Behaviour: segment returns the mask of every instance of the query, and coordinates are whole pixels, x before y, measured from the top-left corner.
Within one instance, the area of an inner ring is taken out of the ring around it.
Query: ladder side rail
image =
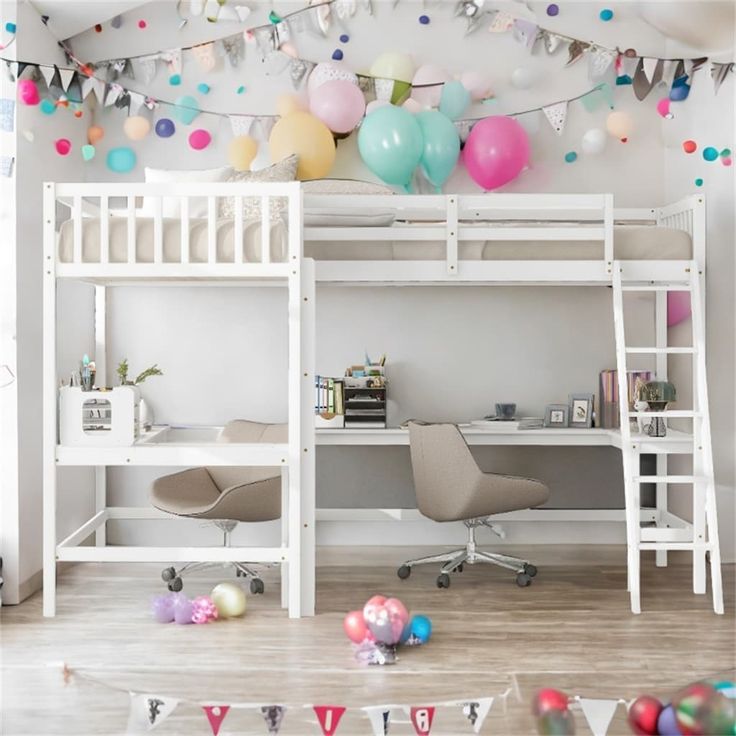
[[[667,292],[663,291],[654,292],[655,306],[655,346],[665,350],[668,346],[667,309]],[[666,515],[668,508],[668,485],[663,482],[657,482],[655,488],[655,505],[659,515]],[[655,357],[655,368],[658,381],[668,381],[668,353],[657,353]],[[666,453],[656,454],[656,476],[664,476],[668,475],[668,457]],[[668,562],[668,553],[663,549],[655,552],[656,567],[666,567]]]

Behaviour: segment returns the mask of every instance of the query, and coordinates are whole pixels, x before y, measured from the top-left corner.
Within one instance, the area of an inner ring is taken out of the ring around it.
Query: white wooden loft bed
[[[184,560],[235,559],[240,550],[223,553],[221,549],[105,547],[104,526],[111,518],[161,518],[155,511],[106,507],[104,466],[132,464],[163,465],[234,464],[266,464],[278,455],[288,484],[286,530],[281,548],[247,551],[247,560],[287,560],[290,615],[310,615],[314,610],[314,443],[326,444],[406,444],[400,430],[360,432],[344,429],[315,434],[312,417],[315,283],[487,285],[596,285],[612,287],[620,395],[625,395],[626,358],[633,353],[654,355],[658,378],[667,379],[667,355],[683,351],[693,355],[693,409],[666,412],[668,418],[685,421],[684,429],[660,440],[631,434],[629,406],[622,402],[620,432],[569,433],[567,441],[553,429],[494,437],[482,434],[469,440],[475,444],[609,444],[622,449],[631,609],[639,613],[639,551],[656,550],[658,565],[666,565],[667,550],[684,549],[693,553],[693,592],[706,591],[706,556],[709,552],[714,611],[723,611],[705,368],[702,285],[705,268],[704,199],[697,195],[662,208],[614,209],[612,195],[303,195],[298,184],[247,185],[230,184],[45,184],[44,416],[45,613],[53,615],[55,560]],[[59,279],[79,279],[96,285],[96,358],[104,364],[106,287],[125,284],[210,283],[236,284],[285,283],[289,289],[289,353],[299,358],[289,364],[289,445],[278,450],[243,445],[226,456],[213,443],[181,438],[174,443],[145,438],[131,448],[101,450],[59,447],[56,440],[55,287]],[[59,544],[55,532],[57,464],[96,466],[96,516]],[[655,292],[655,346],[627,347],[623,322],[623,294],[630,290]],[[668,290],[690,290],[693,302],[693,347],[686,349],[667,346],[666,299]],[[667,488],[670,483],[690,483],[694,489],[692,522],[676,517],[667,506]],[[667,475],[669,454],[693,455],[692,476]],[[643,482],[656,485],[656,508],[641,510],[640,489]],[[640,476],[639,459],[644,452],[658,455],[655,476]],[[55,210],[58,201],[70,206],[72,217],[57,227]],[[217,217],[220,200],[233,197],[233,217]],[[163,216],[172,200],[180,203],[175,217]],[[94,530],[96,547],[77,545]],[[140,197],[149,202],[141,211]]]

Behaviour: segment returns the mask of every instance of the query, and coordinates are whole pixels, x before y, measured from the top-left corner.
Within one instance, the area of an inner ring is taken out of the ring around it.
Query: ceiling
[[[32,0],[32,4],[40,14],[49,16],[49,28],[57,39],[66,39],[90,28],[96,24],[105,22],[117,15],[144,4],[141,0]]]

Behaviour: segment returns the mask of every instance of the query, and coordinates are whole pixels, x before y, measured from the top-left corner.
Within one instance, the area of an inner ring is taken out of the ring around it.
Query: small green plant
[[[148,378],[154,376],[161,376],[163,373],[156,364],[146,369],[137,375],[135,379],[131,381],[128,378],[129,365],[126,357],[120,361],[116,369],[116,372],[120,381],[120,385],[138,385],[144,382]]]

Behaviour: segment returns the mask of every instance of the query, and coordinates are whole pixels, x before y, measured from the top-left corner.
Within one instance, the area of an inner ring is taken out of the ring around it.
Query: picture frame
[[[575,393],[569,395],[569,426],[579,428],[591,428],[593,424],[594,396],[592,393]]]
[[[567,428],[569,425],[569,405],[563,404],[550,404],[545,407],[544,426],[546,428]]]

